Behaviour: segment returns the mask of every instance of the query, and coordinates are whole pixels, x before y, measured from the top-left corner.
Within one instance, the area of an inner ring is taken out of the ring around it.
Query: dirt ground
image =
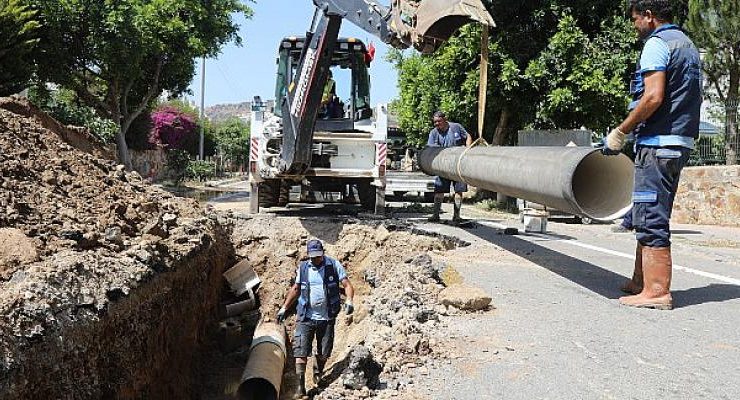
[[[0,397],[14,398],[13,393],[24,388],[12,384],[15,375],[39,348],[34,346],[69,329],[102,321],[114,305],[162,273],[196,260],[203,251],[211,251],[223,242],[224,234],[214,214],[210,215],[193,200],[177,198],[144,182],[137,173],[130,173],[103,156],[107,150],[84,132],[60,125],[23,100],[4,98],[0,100],[0,305]],[[68,384],[77,380],[81,396],[87,389],[79,379],[70,375]],[[229,258],[228,249],[221,248],[223,255],[212,259]],[[48,359],[70,357],[63,354],[49,354]],[[34,386],[29,377],[24,385]]]
[[[448,350],[437,347],[430,334],[439,322],[441,315],[456,314],[456,310],[439,305],[437,295],[445,286],[445,279],[456,283],[460,278],[454,270],[439,262],[434,262],[432,258],[462,244],[452,238],[411,233],[411,225],[392,219],[382,221],[362,219],[350,216],[330,215],[306,217],[281,216],[270,214],[248,217],[230,213],[234,223],[232,236],[237,256],[248,260],[263,281],[258,292],[262,319],[273,319],[294,279],[298,262],[306,258],[305,245],[308,239],[317,238],[324,242],[327,255],[337,258],[345,267],[356,291],[354,316],[346,316],[343,311],[337,320],[334,352],[320,381],[314,382],[311,373],[307,374],[307,385],[314,399],[346,399],[373,398],[416,399],[412,380],[405,378],[411,369],[422,368],[425,363],[434,358],[444,358]],[[291,398],[295,388],[295,380],[293,358],[289,353],[280,398]],[[285,324],[290,342],[295,325],[294,312]],[[313,364],[309,359],[309,372]]]

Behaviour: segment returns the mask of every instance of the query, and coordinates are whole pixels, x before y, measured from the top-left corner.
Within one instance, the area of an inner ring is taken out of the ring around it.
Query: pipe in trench
[[[263,322],[256,328],[250,349],[249,356],[237,393],[240,400],[278,400],[286,356],[286,337],[284,325],[268,322]]]
[[[491,147],[479,146],[467,149],[463,147],[428,147],[421,151],[418,158],[422,172],[455,181],[462,181],[476,187],[537,203],[565,212],[598,220],[611,220],[622,217],[632,206],[632,195],[634,179],[634,163],[625,155],[605,156],[597,149],[586,147]]]

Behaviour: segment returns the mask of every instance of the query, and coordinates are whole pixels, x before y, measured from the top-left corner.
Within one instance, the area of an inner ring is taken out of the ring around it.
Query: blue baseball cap
[[[315,257],[323,256],[324,254],[324,250],[322,242],[320,240],[312,239],[314,240],[309,240],[307,243],[307,247],[308,257],[312,258]]]

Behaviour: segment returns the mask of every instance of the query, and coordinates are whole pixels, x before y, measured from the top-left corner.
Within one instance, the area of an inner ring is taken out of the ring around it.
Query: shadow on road
[[[694,230],[671,230],[671,234],[676,235],[699,235],[703,234],[703,232]]]
[[[709,303],[723,302],[740,298],[740,286],[729,284],[711,284],[707,286],[676,291],[671,292],[674,302],[674,308],[680,308]]]
[[[273,214],[280,217],[354,217],[365,211],[359,205],[355,205],[335,203],[292,203],[285,207],[281,207],[261,208],[262,212],[266,214]]]
[[[628,278],[590,263],[552,250],[516,236],[503,235],[501,230],[476,223],[476,229],[470,229],[469,232],[483,239],[546,269],[585,288],[606,298],[615,299],[625,295],[618,288]],[[711,284],[704,287],[673,291],[674,308],[680,308],[709,303],[740,299],[740,286],[729,284]],[[547,234],[562,239],[571,239],[567,236]]]
[[[500,230],[476,223],[476,228],[467,231],[472,234],[542,267],[591,291],[609,299],[615,299],[623,295],[619,288],[626,278],[618,274],[590,263],[555,251],[512,235],[502,235]],[[570,237],[551,235],[567,239]]]

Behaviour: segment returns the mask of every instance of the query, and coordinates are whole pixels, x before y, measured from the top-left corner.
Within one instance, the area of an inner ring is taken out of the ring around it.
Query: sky
[[[232,43],[224,47],[221,54],[215,59],[206,59],[205,88],[205,106],[227,103],[238,103],[251,100],[258,94],[263,100],[273,99],[277,67],[276,62],[278,45],[281,39],[288,36],[303,36],[310,25],[315,7],[312,0],[257,0],[257,3],[245,2],[254,10],[252,19],[246,19],[241,15],[236,18],[243,43],[239,48]],[[343,37],[354,37],[362,40],[367,44],[371,41],[375,42],[376,56],[370,69],[371,79],[371,104],[387,103],[398,96],[397,81],[397,73],[391,64],[384,59],[389,48],[378,39],[345,20],[339,34]],[[200,105],[201,89],[201,66],[198,60],[196,74],[190,86],[193,95],[188,97]],[[338,87],[342,83],[337,80]]]

